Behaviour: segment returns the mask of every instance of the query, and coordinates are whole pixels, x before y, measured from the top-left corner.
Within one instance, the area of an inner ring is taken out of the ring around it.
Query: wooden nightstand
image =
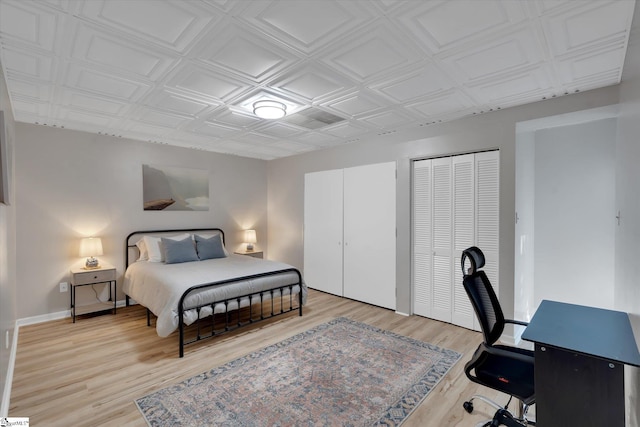
[[[252,251],[240,250],[234,252],[235,254],[248,256],[262,259],[263,257],[263,251]]]
[[[91,269],[86,269],[83,267],[76,267],[71,269],[71,297],[71,313],[74,324],[78,315],[114,309],[112,314],[116,314],[116,271],[115,267],[103,262],[99,268]],[[95,303],[76,307],[76,287],[100,284],[103,283],[109,283],[109,301]]]

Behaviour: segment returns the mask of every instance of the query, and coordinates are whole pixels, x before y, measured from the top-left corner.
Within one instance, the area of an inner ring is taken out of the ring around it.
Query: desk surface
[[[547,345],[626,364],[640,367],[640,352],[627,313],[558,302],[543,300],[522,335],[525,340]]]

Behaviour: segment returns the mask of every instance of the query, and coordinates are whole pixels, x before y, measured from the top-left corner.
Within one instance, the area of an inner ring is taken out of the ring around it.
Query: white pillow
[[[148,262],[164,262],[164,252],[161,245],[161,237],[151,236],[144,236],[143,238],[148,254]],[[188,233],[178,235],[174,236],[164,237],[174,240],[183,240],[192,236]]]
[[[148,261],[149,257],[145,242],[144,243],[144,238],[142,238],[135,244],[138,248],[139,254],[137,261]]]

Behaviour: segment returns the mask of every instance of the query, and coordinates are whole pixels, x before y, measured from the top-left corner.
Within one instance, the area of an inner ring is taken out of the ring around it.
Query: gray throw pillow
[[[222,243],[221,235],[218,234],[210,238],[206,238],[198,235],[194,235],[196,244],[197,254],[200,260],[221,258],[227,257]]]
[[[198,261],[198,256],[191,236],[190,236],[182,240],[175,240],[167,238],[162,238],[161,241],[164,252],[165,264],[180,263],[194,261]]]

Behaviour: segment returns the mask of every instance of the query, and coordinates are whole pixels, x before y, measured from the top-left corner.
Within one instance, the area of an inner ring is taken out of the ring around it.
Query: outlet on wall
[[[68,292],[68,282],[61,282],[59,285],[61,294],[62,293],[65,292]]]

